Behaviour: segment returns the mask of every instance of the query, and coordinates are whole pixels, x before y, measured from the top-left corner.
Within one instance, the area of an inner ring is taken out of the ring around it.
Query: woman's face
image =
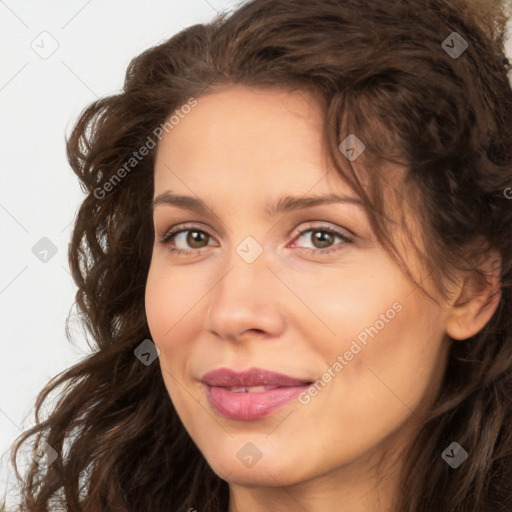
[[[352,478],[382,458],[386,449],[399,453],[419,426],[421,415],[434,397],[446,364],[445,312],[414,285],[375,240],[363,207],[327,161],[321,139],[322,119],[313,98],[308,94],[234,87],[206,96],[161,139],[155,163],[154,217],[155,241],[146,289],[146,314],[153,340],[160,351],[159,363],[168,393],[184,425],[212,468],[221,477],[236,485],[282,486],[335,475]],[[419,281],[428,284],[409,252],[409,259]],[[173,232],[166,245],[160,241]]]

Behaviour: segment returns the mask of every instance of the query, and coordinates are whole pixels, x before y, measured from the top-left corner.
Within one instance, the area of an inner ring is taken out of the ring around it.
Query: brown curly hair
[[[504,54],[505,27],[509,17],[504,0],[254,0],[208,23],[189,27],[167,41],[142,53],[129,64],[122,93],[95,101],[83,111],[67,141],[68,160],[87,194],[79,210],[69,250],[70,266],[78,288],[76,302],[91,339],[92,354],[48,382],[36,401],[36,426],[21,435],[13,447],[12,462],[16,466],[19,449],[29,442],[34,454],[46,443],[59,455],[47,468],[33,462],[24,476],[15,468],[22,485],[20,511],[35,512],[60,509],[75,512],[183,511],[193,507],[202,512],[220,512],[228,509],[229,486],[212,471],[181,423],[167,393],[158,364],[145,366],[134,356],[134,349],[150,335],[145,315],[144,292],[154,239],[152,208],[154,149],[110,188],[105,185],[170,115],[188,101],[231,84],[313,90],[323,108],[326,147],[340,175],[365,200],[373,228],[382,244],[396,256],[383,211],[384,184],[378,172],[369,173],[365,186],[337,148],[348,132],[360,134],[375,165],[384,160],[405,162],[409,171],[399,196],[413,204],[423,229],[423,245],[429,252],[420,255],[441,291],[453,268],[482,275],[479,259],[493,249],[502,257],[499,306],[487,325],[470,340],[453,342],[441,392],[413,447],[404,472],[395,512],[510,512],[512,504],[512,202],[503,191],[512,186],[512,92],[508,77],[510,66]],[[439,456],[455,438],[471,453],[462,470],[454,471]],[[462,54],[454,58],[441,44],[454,31],[469,45]],[[41,410],[54,393],[59,398],[52,410],[41,419]]]

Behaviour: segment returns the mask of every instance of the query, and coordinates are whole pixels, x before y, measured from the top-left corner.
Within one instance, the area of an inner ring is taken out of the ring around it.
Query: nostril
[[[260,334],[260,333],[264,333],[264,331],[260,329],[249,329],[249,332],[252,332]]]

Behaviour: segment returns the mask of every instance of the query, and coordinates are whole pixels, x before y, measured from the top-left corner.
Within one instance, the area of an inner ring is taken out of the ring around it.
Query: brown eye
[[[209,235],[203,231],[191,230],[187,230],[188,234],[186,238],[186,242],[190,247],[195,248],[200,248],[206,246],[208,241]],[[203,243],[206,241],[206,244]]]
[[[294,246],[309,252],[318,252],[319,254],[327,252],[332,252],[339,249],[343,249],[348,244],[352,243],[353,240],[340,232],[329,227],[319,226],[300,231],[294,241]]]
[[[189,254],[197,254],[201,252],[200,250],[208,246],[212,238],[206,231],[190,228],[188,229],[178,229],[167,234],[161,241],[165,245],[166,245],[171,252],[182,254],[188,253]]]
[[[335,236],[331,232],[323,230],[312,230],[312,234],[311,239],[314,246],[318,248],[324,248],[330,246],[334,241]]]

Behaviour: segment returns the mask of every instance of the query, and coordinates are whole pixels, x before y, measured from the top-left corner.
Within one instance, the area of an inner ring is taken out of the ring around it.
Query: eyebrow
[[[274,204],[265,203],[265,213],[270,216],[276,216],[279,214],[302,209],[310,208],[315,206],[339,203],[346,204],[353,204],[359,206],[364,209],[364,204],[360,199],[348,196],[342,196],[334,194],[327,195],[307,196],[286,196],[281,198]],[[169,190],[155,197],[151,205],[153,210],[158,206],[163,204],[176,206],[185,209],[202,214],[206,214],[212,210],[200,199],[192,196],[178,195],[174,194]]]

